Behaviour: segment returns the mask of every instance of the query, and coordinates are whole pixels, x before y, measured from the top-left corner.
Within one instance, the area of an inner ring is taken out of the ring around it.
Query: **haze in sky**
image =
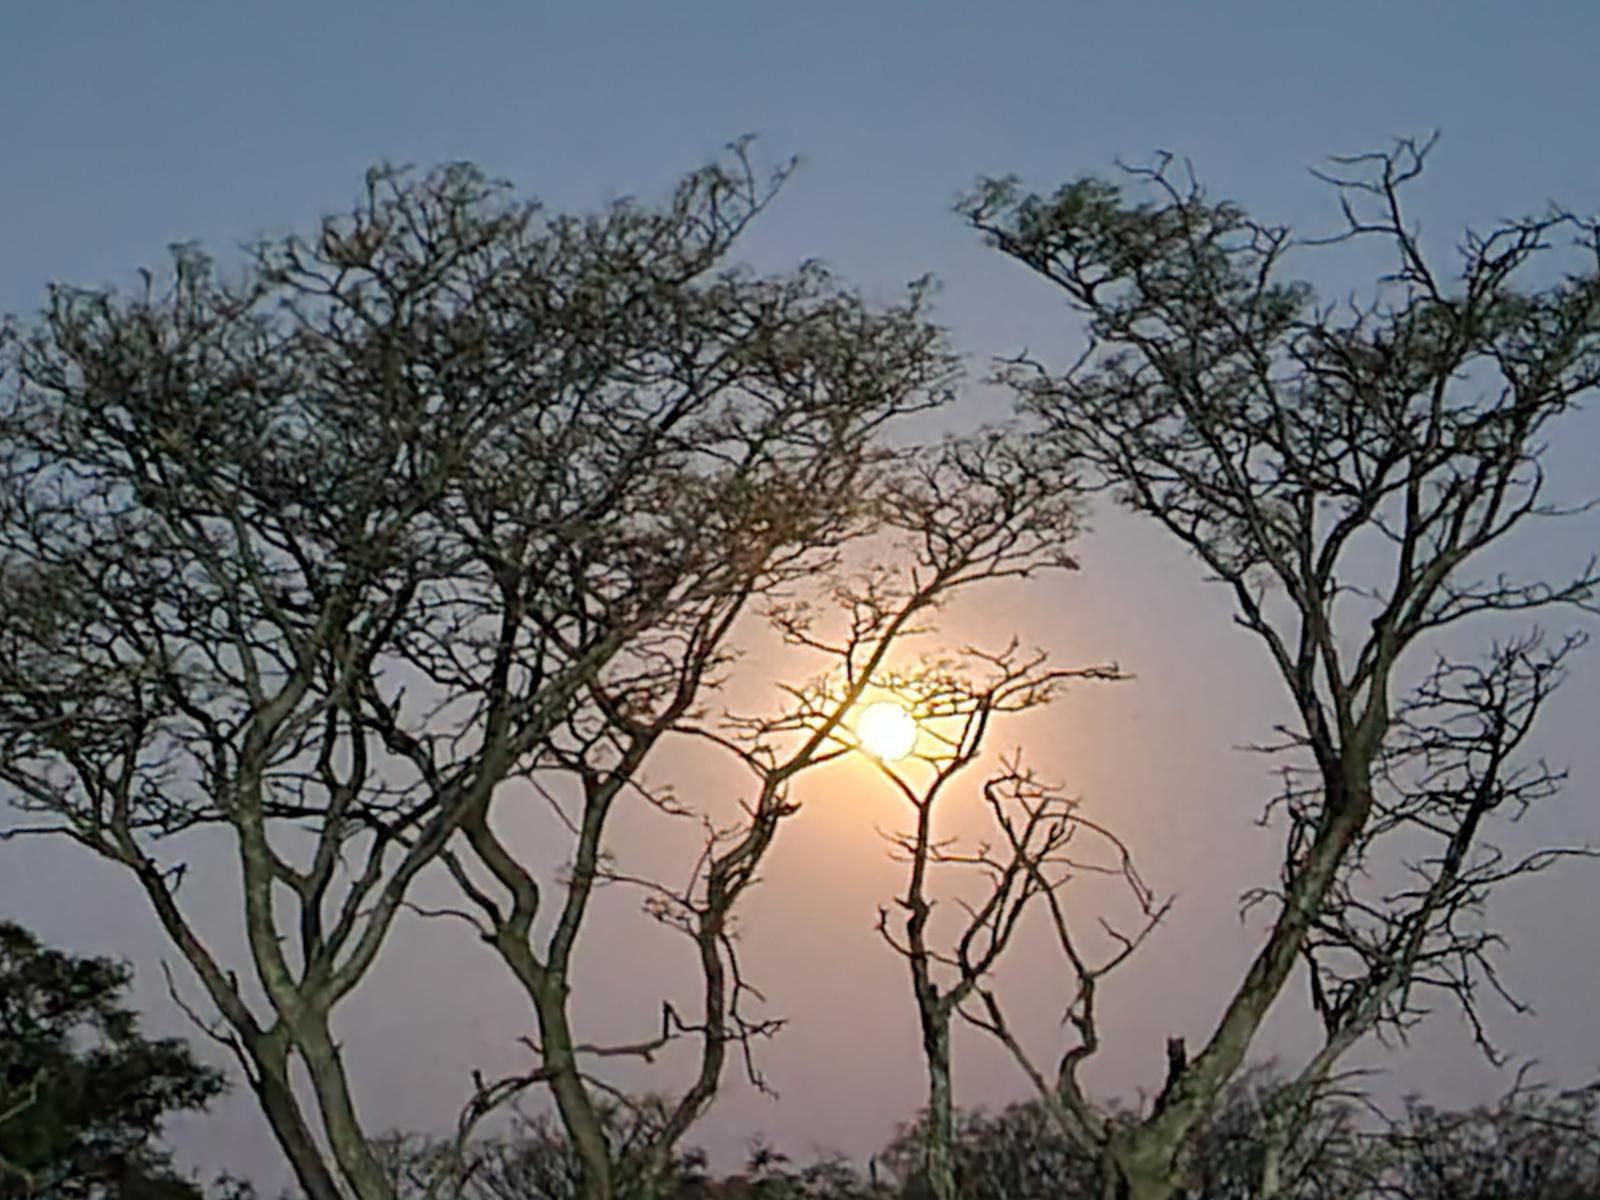
[[[9,6],[0,46],[0,311],[31,312],[50,281],[126,285],[173,241],[197,239],[224,261],[243,239],[301,228],[352,201],[368,164],[470,159],[556,209],[590,209],[626,192],[651,200],[737,135],[754,132],[759,162],[801,155],[805,165],[750,234],[744,256],[766,270],[817,257],[881,300],[928,271],[941,281],[937,312],[981,378],[988,357],[1022,349],[1064,358],[1080,344],[1059,298],[971,235],[949,209],[980,173],[1016,173],[1040,188],[1167,150],[1189,157],[1213,191],[1310,233],[1336,227],[1334,198],[1306,172],[1325,155],[1383,148],[1394,135],[1444,134],[1411,201],[1430,247],[1447,253],[1461,229],[1562,201],[1584,212],[1600,208],[1593,64],[1600,10],[1590,3],[1096,4],[882,0],[877,3],[283,3],[252,5],[83,3]],[[1080,690],[1007,738],[1034,742],[1044,768],[1124,833],[1156,889],[1179,894],[1173,918],[1117,987],[1094,1085],[1124,1095],[1160,1084],[1165,1036],[1203,1034],[1251,946],[1237,896],[1277,871],[1278,838],[1253,823],[1273,787],[1265,761],[1230,748],[1263,737],[1284,706],[1257,646],[1231,625],[1228,600],[1154,529],[1105,513],[1079,548],[1083,570],[1042,590],[998,594],[951,617],[961,634],[993,640],[1015,631],[1070,663],[1116,659],[1136,680]],[[790,1024],[762,1053],[776,1102],[734,1082],[695,1137],[724,1161],[760,1131],[796,1155],[818,1144],[861,1156],[882,1145],[923,1096],[913,1011],[900,960],[879,944],[872,925],[899,878],[873,829],[896,815],[867,772],[840,769],[810,789],[744,916],[746,966]],[[344,1011],[339,1028],[371,1127],[443,1128],[467,1094],[469,1068],[510,1069],[527,1014],[496,962],[457,932],[413,921]],[[1594,999],[1600,995],[1600,868],[1578,863],[1510,891],[1494,913],[1508,940],[1504,974],[1538,1015],[1493,1019],[1502,1047],[1565,1083],[1592,1077],[1600,1062]],[[131,958],[152,1029],[190,1034],[160,985],[161,937],[130,883],[68,845],[0,843],[0,910],[63,949]],[[617,898],[602,913],[584,967],[596,1036],[648,1027],[663,991],[691,982],[683,951]],[[1542,725],[1540,747],[1573,770],[1566,797],[1527,840],[1600,843],[1599,674],[1592,651]],[[1475,1101],[1506,1083],[1480,1062],[1460,1021],[1445,1013],[1400,1054],[1378,1054],[1392,1091],[1423,1090],[1440,1103]],[[242,1093],[177,1132],[188,1162],[284,1179],[264,1124]],[[994,1104],[1024,1095],[1025,1082],[994,1048],[966,1041],[956,1071],[961,1102]],[[1007,975],[1027,1030],[1048,1038],[1060,1014],[1049,959],[1022,956]],[[1555,457],[1571,494],[1600,482],[1600,427],[1588,413]],[[229,939],[230,874],[198,863],[187,886],[217,899],[216,938]],[[1583,558],[1599,539],[1592,520],[1533,548],[1559,566]],[[1301,996],[1290,991],[1268,1039],[1287,1053],[1305,1044]],[[1337,258],[1316,282],[1342,294],[1377,264]],[[974,382],[965,413],[1002,416],[1006,397]],[[636,831],[619,848],[649,854]]]

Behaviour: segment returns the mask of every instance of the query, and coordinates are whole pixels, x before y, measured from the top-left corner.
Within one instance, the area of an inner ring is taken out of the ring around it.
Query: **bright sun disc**
[[[915,721],[899,704],[891,701],[885,701],[872,704],[863,709],[855,723],[855,731],[863,747],[870,753],[881,760],[889,762],[904,758],[910,754],[916,743],[918,731]]]

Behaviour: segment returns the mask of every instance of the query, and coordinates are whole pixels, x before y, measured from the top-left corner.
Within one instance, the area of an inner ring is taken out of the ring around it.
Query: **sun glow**
[[[892,762],[907,757],[915,747],[919,735],[915,719],[899,704],[892,701],[882,701],[865,706],[855,721],[855,732],[862,746],[866,751],[884,762]]]

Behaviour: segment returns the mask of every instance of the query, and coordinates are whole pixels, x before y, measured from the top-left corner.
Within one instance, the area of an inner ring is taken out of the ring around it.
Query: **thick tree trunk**
[[[1101,1200],[1172,1200],[1181,1193],[1172,1168],[1177,1148],[1176,1143],[1169,1147],[1153,1143],[1145,1130],[1133,1130],[1130,1134],[1114,1135],[1101,1158]]]

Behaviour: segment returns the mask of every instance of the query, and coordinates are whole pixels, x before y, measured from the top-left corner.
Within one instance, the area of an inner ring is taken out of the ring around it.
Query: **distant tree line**
[[[1493,1104],[1462,1110],[1439,1109],[1414,1099],[1388,1118],[1353,1100],[1330,1098],[1318,1104],[1284,1174],[1282,1196],[1297,1200],[1585,1200],[1600,1196],[1600,1088],[1565,1091],[1519,1084]],[[996,1112],[959,1111],[954,1124],[953,1159],[959,1193],[974,1200],[1083,1200],[1101,1195],[1098,1158],[1061,1134],[1039,1101],[1023,1101]],[[708,1175],[702,1156],[688,1152],[676,1163],[673,1194],[683,1200],[901,1200],[924,1195],[925,1119],[907,1124],[865,1171],[837,1155],[799,1164],[767,1144],[755,1144],[744,1169],[721,1178]],[[1256,1190],[1273,1097],[1286,1081],[1270,1067],[1253,1067],[1232,1085],[1195,1140],[1186,1195],[1192,1200],[1248,1200]],[[572,1200],[580,1194],[579,1164],[549,1119],[520,1120],[506,1133],[473,1147],[465,1200]],[[429,1157],[449,1152],[445,1142],[398,1138],[386,1147],[398,1196],[426,1195]]]

